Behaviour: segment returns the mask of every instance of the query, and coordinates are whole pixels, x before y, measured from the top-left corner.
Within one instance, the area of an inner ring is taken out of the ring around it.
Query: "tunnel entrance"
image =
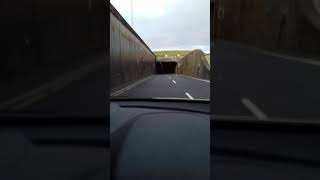
[[[159,74],[172,74],[176,73],[176,67],[177,63],[175,62],[156,62],[156,73]]]

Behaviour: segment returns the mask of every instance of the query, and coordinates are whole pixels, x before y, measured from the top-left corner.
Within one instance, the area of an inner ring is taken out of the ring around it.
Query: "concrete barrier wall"
[[[110,15],[110,85],[111,89],[121,85],[150,75],[155,72],[155,56],[145,43],[116,10],[111,4]]]
[[[178,61],[176,68],[176,73],[178,74],[182,74],[198,78],[202,79],[206,79],[210,80],[210,66],[206,58],[206,55],[200,50],[195,50],[190,53],[179,60]]]
[[[317,1],[305,0],[250,0],[215,0],[215,3],[212,9],[213,11],[213,23],[211,23],[211,28],[213,31],[213,35],[215,38],[238,42],[261,48],[263,48],[275,51],[281,51],[291,53],[313,54],[320,55],[320,12],[314,2]]]
[[[0,46],[0,75],[8,80],[14,79],[18,76],[34,73],[45,75],[46,71],[52,71],[76,64],[83,60],[90,63],[87,57],[106,51],[106,31],[105,10],[104,1],[100,0],[40,0],[20,1],[2,0],[0,4]]]

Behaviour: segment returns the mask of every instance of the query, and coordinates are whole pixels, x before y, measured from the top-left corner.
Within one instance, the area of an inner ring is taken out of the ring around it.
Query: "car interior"
[[[147,99],[143,100],[133,99],[112,99],[110,107],[111,116],[110,123],[110,133],[112,150],[111,153],[111,178],[119,180],[134,179],[173,179],[210,179],[210,153],[209,155],[210,133],[209,127],[210,119],[210,101],[198,100],[191,101],[187,100],[181,100]]]
[[[211,179],[224,179],[222,180],[233,179],[319,179],[320,158],[319,153],[320,147],[318,141],[320,136],[319,132],[319,124],[311,120],[273,119],[266,121],[259,121],[251,117],[214,116],[211,120],[211,144],[210,148],[211,160]]]

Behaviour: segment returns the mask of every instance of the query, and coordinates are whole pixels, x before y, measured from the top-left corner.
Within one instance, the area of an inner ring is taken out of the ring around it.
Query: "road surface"
[[[213,51],[214,53],[212,62],[214,71],[212,91],[213,113],[217,115],[254,116],[262,120],[269,118],[274,118],[278,117],[285,118],[293,118],[320,119],[320,80],[320,61],[316,62],[312,62],[307,59],[298,59],[270,54],[256,49],[216,40]]]
[[[108,86],[106,78],[107,67],[102,65],[101,67],[95,68],[92,72],[84,73],[81,76],[72,74],[69,76],[63,77],[59,80],[55,82],[49,82],[50,87],[44,84],[39,86],[36,90],[23,91],[16,96],[5,102],[1,102],[0,105],[8,105],[2,107],[4,112],[33,113],[36,115],[43,114],[47,114],[61,116],[75,116],[79,117],[92,116],[94,117],[99,116],[103,117],[107,111],[108,107],[107,100],[107,95],[106,91]]]
[[[116,96],[132,98],[175,98],[198,99],[210,99],[210,81],[197,79],[192,77],[183,75],[175,74],[161,74],[157,75],[153,75],[135,83],[129,86],[129,89],[121,90],[117,90],[119,91],[113,93],[113,96],[117,97]]]
[[[22,91],[19,94],[4,102],[0,102],[0,107],[3,112],[33,113],[37,115],[42,114],[46,114],[62,116],[98,116],[96,115],[104,116],[108,108],[108,101],[107,90],[108,86],[106,76],[107,68],[104,66],[83,74],[82,72],[72,73],[55,81],[40,85],[39,88]],[[172,74],[168,74],[166,75],[153,75],[130,84],[130,89],[118,91],[118,96],[124,96],[128,98],[149,98],[153,97],[168,98],[202,99],[210,99],[210,81],[198,79],[187,76]],[[81,78],[78,74],[82,74]]]

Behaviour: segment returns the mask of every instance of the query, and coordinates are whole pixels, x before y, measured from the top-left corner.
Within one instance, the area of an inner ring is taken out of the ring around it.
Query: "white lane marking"
[[[140,84],[144,82],[154,76],[152,76],[151,74],[151,76],[144,78],[128,86],[117,91],[110,94],[110,96],[117,96],[125,92],[126,91],[127,91]]]
[[[171,79],[170,75],[169,78],[170,79]]]
[[[193,100],[194,99],[190,94],[186,92],[185,94],[189,99]]]
[[[282,59],[294,61],[301,63],[309,64],[311,65],[320,66],[320,62],[311,58],[296,57],[284,54],[276,53],[278,52],[273,52],[269,50],[264,49],[250,46],[232,42],[224,41],[227,44],[235,45],[241,47],[246,48],[250,48],[258,52],[259,53],[271,56],[276,57],[280,59]]]
[[[307,58],[295,57],[287,55],[275,53],[264,50],[260,50],[261,53],[267,55],[275,57],[282,59],[284,59],[294,61],[301,63],[309,64],[311,65],[320,66],[320,62],[316,60],[310,59],[312,58]]]
[[[13,98],[6,101],[0,103],[0,110],[7,109],[11,106],[25,100],[29,98],[33,98],[34,96],[38,96],[45,91],[47,91],[54,87],[64,83],[68,84],[74,81],[79,79],[85,75],[98,69],[104,66],[101,66],[105,64],[105,62],[99,62],[93,64],[87,65],[80,67],[80,68],[68,73],[65,73],[57,78],[57,79],[51,81],[43,84],[38,88],[29,91]]]
[[[256,117],[260,120],[267,120],[268,118],[266,114],[257,106],[247,98],[243,98],[241,101]]]
[[[120,92],[120,90],[116,92],[111,94],[111,96],[117,96],[125,92],[125,90],[121,90]]]
[[[167,99],[172,100],[186,100],[187,98],[172,97],[154,97],[151,99],[156,99],[163,100],[161,99],[165,100],[169,100]],[[206,102],[210,100],[208,99],[202,99],[198,98],[194,100],[202,101],[206,101]]]
[[[201,79],[193,77],[187,75],[179,74],[181,76],[185,76],[183,77],[189,78],[195,80],[197,80],[205,82],[210,83],[210,80]]]
[[[175,84],[176,84],[176,81],[174,80],[171,81]]]
[[[12,108],[14,110],[20,110],[33,104],[48,97],[49,96],[45,94],[41,94],[39,95],[26,100],[22,103],[17,105]]]

